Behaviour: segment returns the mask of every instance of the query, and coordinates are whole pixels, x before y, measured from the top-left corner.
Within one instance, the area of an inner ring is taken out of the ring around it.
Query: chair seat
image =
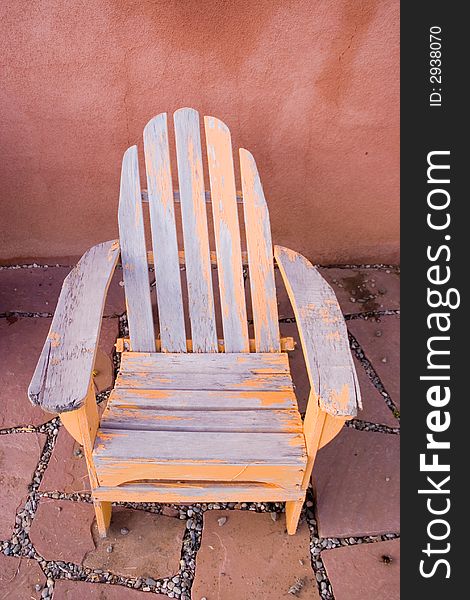
[[[221,353],[205,354],[135,353],[122,353],[121,368],[102,418],[96,438],[93,456],[100,486],[113,486],[145,480],[243,482],[256,482],[291,489],[299,489],[306,463],[305,441],[290,374],[287,355],[283,353],[260,353],[238,354]]]

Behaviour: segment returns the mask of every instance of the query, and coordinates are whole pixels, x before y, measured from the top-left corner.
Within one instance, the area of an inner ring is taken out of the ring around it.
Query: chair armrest
[[[331,415],[341,417],[351,418],[357,415],[357,406],[361,408],[360,391],[355,368],[351,354],[345,322],[336,297],[332,289],[310,262],[298,253],[280,246],[275,246],[274,254],[291,302],[299,331],[308,374],[313,393],[317,397],[320,408]]]
[[[28,390],[29,400],[36,405],[40,405],[46,412],[57,413],[75,410],[83,405],[90,386],[105,300],[107,292],[119,255],[119,243],[117,239],[99,244],[89,249],[67,276],[64,281],[49,332]]]

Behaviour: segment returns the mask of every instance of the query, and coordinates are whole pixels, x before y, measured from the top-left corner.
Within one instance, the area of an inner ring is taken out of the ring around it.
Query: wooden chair
[[[205,192],[198,112],[185,107],[174,114],[179,193],[173,193],[166,113],[154,117],[143,130],[148,192],[141,193],[136,145],[125,151],[122,164],[119,209],[120,240],[101,243],[87,251],[65,280],[48,336],[29,388],[29,399],[50,413],[58,413],[65,427],[84,449],[100,535],[106,536],[113,501],[183,503],[203,502],[286,501],[287,532],[294,535],[317,451],[331,440],[357,411],[359,389],[343,317],[332,289],[304,256],[281,246],[272,247],[268,211],[254,158],[246,149],[239,150],[242,196],[237,196],[230,133],[225,124],[211,116],[203,118],[211,193]],[[130,338],[118,340],[122,351],[119,374],[103,415],[99,420],[93,385],[93,372],[105,297],[120,254],[122,264]],[[291,340],[280,340],[273,257],[277,263],[294,310],[311,386],[308,406],[303,423],[298,410],[285,349]],[[160,335],[156,341],[149,280],[149,263],[154,265]],[[243,265],[249,272],[254,338],[250,340],[244,285]],[[216,263],[223,339],[218,339],[212,277]],[[153,253],[146,250],[142,204],[143,196],[149,204]],[[185,251],[178,251],[175,200],[180,204]],[[216,251],[210,251],[206,203],[211,203]],[[184,264],[188,296],[190,333],[185,318],[181,273]],[[242,203],[247,252],[242,252],[238,212]]]

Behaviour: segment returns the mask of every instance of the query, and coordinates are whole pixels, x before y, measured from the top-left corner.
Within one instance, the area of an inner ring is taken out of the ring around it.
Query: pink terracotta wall
[[[117,206],[121,155],[129,145],[140,142],[146,120],[160,112],[190,106],[223,119],[231,129],[235,145],[249,148],[256,157],[270,208],[274,241],[301,251],[313,261],[322,263],[377,261],[393,262],[398,259],[399,225],[398,135],[399,13],[398,0],[234,0],[230,1],[82,0],[3,0],[0,7],[0,113],[0,195],[0,260],[77,256],[92,244],[117,236]]]

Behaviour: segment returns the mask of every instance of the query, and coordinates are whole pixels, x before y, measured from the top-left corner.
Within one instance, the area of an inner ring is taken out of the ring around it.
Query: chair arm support
[[[299,331],[308,374],[313,394],[317,399],[320,408],[331,415],[340,417],[351,418],[357,415],[357,407],[361,407],[360,392],[355,368],[349,347],[347,330],[341,310],[333,290],[309,261],[296,252],[280,246],[275,246],[274,254],[291,302]]]
[[[75,410],[83,405],[90,386],[99,336],[106,294],[119,257],[119,243],[117,239],[96,245],[87,251],[65,279],[61,291],[50,329],[28,390],[29,400],[36,405],[40,405],[46,412],[57,413]]]

